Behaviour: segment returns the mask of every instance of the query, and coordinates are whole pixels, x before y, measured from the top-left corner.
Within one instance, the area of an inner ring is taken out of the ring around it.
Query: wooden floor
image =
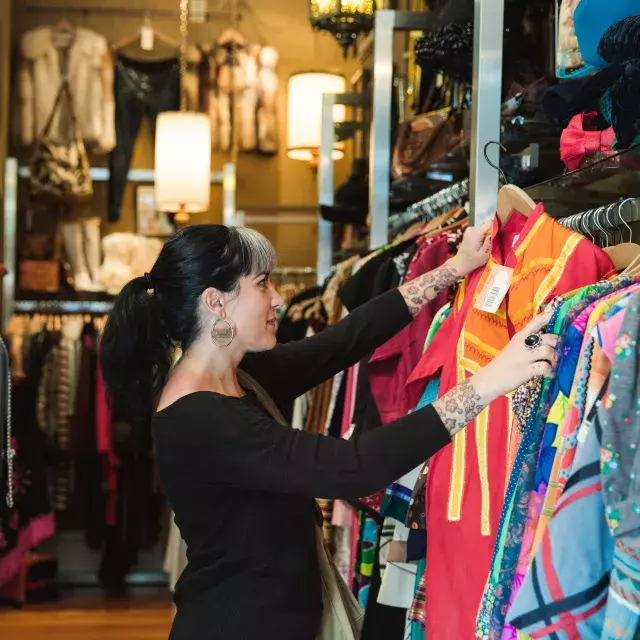
[[[107,598],[97,595],[75,595],[63,596],[59,602],[45,605],[29,605],[20,610],[0,609],[0,639],[5,640],[167,640],[172,620],[170,595],[164,593],[153,596],[142,595],[123,598]]]

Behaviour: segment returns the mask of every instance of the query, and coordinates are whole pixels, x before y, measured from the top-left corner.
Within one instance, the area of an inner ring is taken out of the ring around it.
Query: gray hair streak
[[[242,255],[242,262],[246,267],[246,275],[265,273],[271,273],[275,268],[277,263],[277,259],[274,247],[264,235],[257,231],[247,227],[231,227],[230,230],[235,233],[240,244]]]

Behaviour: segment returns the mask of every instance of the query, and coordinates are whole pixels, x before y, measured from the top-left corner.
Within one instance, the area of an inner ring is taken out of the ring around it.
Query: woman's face
[[[225,306],[225,312],[234,322],[237,329],[236,338],[238,348],[245,352],[257,352],[272,349],[276,344],[276,310],[283,304],[283,300],[274,287],[268,274],[264,273],[241,278],[237,297],[229,301]]]

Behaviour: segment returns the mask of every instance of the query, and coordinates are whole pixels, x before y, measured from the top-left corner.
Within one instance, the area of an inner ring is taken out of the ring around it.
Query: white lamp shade
[[[322,72],[303,72],[290,77],[288,87],[287,142],[288,156],[293,159],[312,161],[317,157],[321,144],[322,95],[326,93],[344,93],[346,89],[346,79],[340,75]],[[334,105],[334,122],[343,122],[345,118],[345,105]],[[333,153],[334,160],[343,157],[343,143],[335,143]]]
[[[211,129],[208,115],[189,112],[164,112],[157,117],[155,147],[155,188],[156,206],[159,211],[174,212],[183,209],[190,213],[209,210],[210,196],[211,153]]]

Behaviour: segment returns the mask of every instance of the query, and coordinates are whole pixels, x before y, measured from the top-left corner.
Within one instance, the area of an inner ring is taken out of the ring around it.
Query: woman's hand
[[[490,396],[491,400],[515,389],[535,376],[550,376],[555,358],[555,347],[559,337],[549,334],[540,335],[540,345],[534,348],[528,348],[525,343],[528,336],[536,335],[545,328],[552,314],[548,313],[537,316],[520,332],[514,336],[508,344],[491,362],[472,378],[474,383],[484,395]]]
[[[449,261],[448,265],[458,273],[460,277],[464,277],[475,270],[485,265],[488,261],[490,254],[491,236],[486,233],[492,228],[493,220],[488,220],[479,226],[470,227],[466,230],[456,256]]]
[[[505,348],[485,367],[478,373],[456,386],[436,401],[433,406],[441,418],[445,427],[452,437],[470,422],[489,404],[498,397],[515,389],[535,376],[550,376],[555,356],[555,347],[558,336],[547,334],[542,335],[540,345],[533,349],[527,348],[525,341],[528,336],[539,333],[549,322],[551,314],[544,314],[534,318],[520,333],[516,334]]]

